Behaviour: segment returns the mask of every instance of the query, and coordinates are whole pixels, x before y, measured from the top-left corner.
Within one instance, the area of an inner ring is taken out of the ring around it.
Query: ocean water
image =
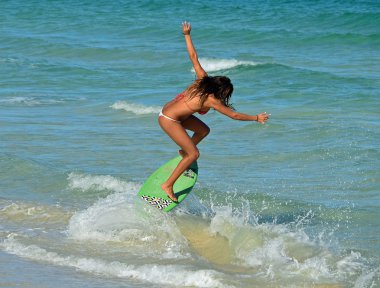
[[[380,5],[377,1],[49,1],[0,1],[0,287],[376,287],[380,287],[380,52]],[[233,104],[238,111],[255,114],[265,111],[273,115],[266,125],[234,121],[214,112],[200,117],[211,127],[211,133],[200,145],[199,180],[190,196],[171,213],[161,213],[135,197],[145,179],[159,166],[176,155],[178,148],[158,127],[157,118],[160,107],[189,85],[195,76],[186,52],[180,24],[185,20],[192,22],[192,36],[202,64],[211,75],[228,75],[234,84]]]

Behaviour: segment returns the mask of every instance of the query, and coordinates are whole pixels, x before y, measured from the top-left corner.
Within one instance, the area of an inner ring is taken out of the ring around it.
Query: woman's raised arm
[[[199,62],[197,54],[190,35],[191,29],[191,25],[185,21],[182,25],[183,35],[184,33],[187,48],[189,56],[194,68],[196,75],[198,79],[205,77],[207,74],[205,70],[202,67]]]

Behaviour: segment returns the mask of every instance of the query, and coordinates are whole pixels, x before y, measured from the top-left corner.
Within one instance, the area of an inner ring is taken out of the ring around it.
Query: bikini
[[[165,115],[165,113],[164,115],[161,108],[161,111],[159,113],[159,118],[161,116],[167,119],[177,123],[181,123],[181,121],[177,120],[174,119],[170,117]]]
[[[159,114],[159,117],[162,116],[167,119],[174,122],[179,123],[181,123],[181,121],[177,120],[174,119],[164,114],[163,115],[162,108]],[[185,97],[183,93],[179,93],[174,99],[176,101],[178,101],[184,98]],[[209,110],[208,108],[207,110],[199,111],[197,112],[201,115],[202,115],[206,114]],[[191,108],[189,106],[186,101],[184,101],[186,105],[189,109],[190,110],[194,112],[194,113],[198,111],[195,111]]]

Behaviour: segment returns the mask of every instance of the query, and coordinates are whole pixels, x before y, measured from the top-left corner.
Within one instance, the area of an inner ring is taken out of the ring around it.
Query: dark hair
[[[202,106],[204,103],[208,96],[208,95],[213,94],[215,98],[219,99],[224,105],[233,109],[233,108],[229,101],[233,92],[233,86],[229,78],[225,76],[207,76],[196,80],[188,89],[191,98],[198,96],[200,97],[200,102]]]

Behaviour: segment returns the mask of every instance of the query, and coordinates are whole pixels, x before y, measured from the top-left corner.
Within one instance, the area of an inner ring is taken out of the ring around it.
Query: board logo
[[[161,210],[166,208],[171,204],[174,202],[168,199],[164,199],[159,197],[143,195],[141,197],[150,204],[155,207]]]
[[[196,174],[195,173],[190,167],[189,169],[185,170],[183,174],[184,176],[189,178],[194,179]]]

